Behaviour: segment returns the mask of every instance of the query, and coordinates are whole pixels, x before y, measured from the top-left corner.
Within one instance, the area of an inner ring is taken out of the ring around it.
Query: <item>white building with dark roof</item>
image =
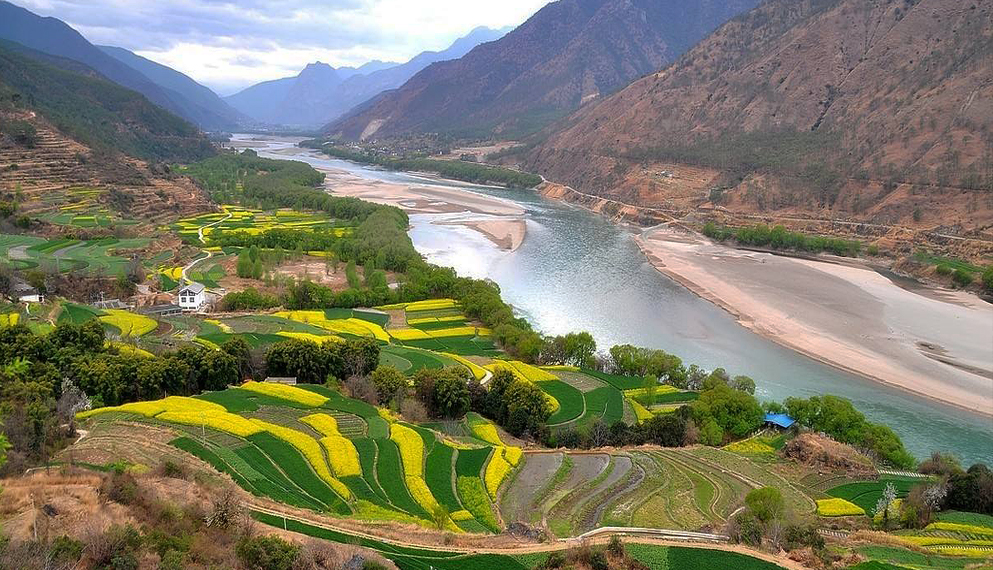
[[[190,311],[198,311],[204,308],[206,301],[206,296],[205,285],[198,283],[192,283],[182,287],[178,292],[179,305],[183,310]]]

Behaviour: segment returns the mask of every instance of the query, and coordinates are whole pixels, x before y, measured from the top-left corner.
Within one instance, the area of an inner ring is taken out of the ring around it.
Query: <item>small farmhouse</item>
[[[179,291],[179,305],[183,310],[192,311],[197,311],[202,309],[206,303],[205,285],[198,283],[192,283],[183,287]]]

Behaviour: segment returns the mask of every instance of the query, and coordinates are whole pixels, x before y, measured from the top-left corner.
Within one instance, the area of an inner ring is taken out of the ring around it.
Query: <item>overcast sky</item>
[[[12,0],[39,15],[58,17],[96,44],[120,46],[181,71],[224,95],[259,81],[294,75],[308,63],[319,60],[337,67],[359,65],[373,59],[402,62],[424,50],[441,50],[480,24],[493,28],[519,25],[549,0],[240,0],[236,2],[225,0]]]

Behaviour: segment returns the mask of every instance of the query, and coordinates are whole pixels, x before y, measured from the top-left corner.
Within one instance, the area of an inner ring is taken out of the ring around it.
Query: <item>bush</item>
[[[273,536],[261,536],[263,537],[245,538],[240,541],[235,549],[238,557],[247,568],[254,570],[291,570],[300,550],[298,546],[289,543],[281,538]]]
[[[785,504],[782,495],[779,490],[773,487],[764,487],[750,491],[746,496],[745,503],[749,509],[759,521],[765,523],[780,518],[784,512]]]
[[[383,365],[376,368],[373,372],[371,378],[372,382],[376,389],[378,400],[384,404],[393,401],[398,395],[402,395],[401,391],[405,390],[408,386],[408,382],[406,376],[393,366],[387,365]]]
[[[969,286],[973,282],[974,278],[971,272],[965,270],[960,267],[953,272],[952,277],[953,282],[961,287],[965,287]]]

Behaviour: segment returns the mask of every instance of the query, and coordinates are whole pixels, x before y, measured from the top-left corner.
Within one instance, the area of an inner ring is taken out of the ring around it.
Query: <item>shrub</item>
[[[261,536],[263,537],[245,538],[237,544],[236,551],[238,557],[246,567],[255,570],[292,570],[294,562],[299,554],[299,547],[289,543],[283,539],[273,536]]]
[[[383,403],[391,402],[401,391],[408,387],[408,380],[399,370],[392,366],[387,365],[383,365],[376,368],[371,377],[372,381],[376,388],[378,400]]]
[[[745,502],[749,509],[759,521],[765,523],[779,518],[783,513],[785,505],[782,495],[779,490],[773,487],[764,487],[750,491],[745,498]]]
[[[965,270],[961,268],[957,268],[953,273],[952,278],[954,283],[955,283],[961,287],[965,287],[969,286],[973,282],[974,278],[971,272]]]

